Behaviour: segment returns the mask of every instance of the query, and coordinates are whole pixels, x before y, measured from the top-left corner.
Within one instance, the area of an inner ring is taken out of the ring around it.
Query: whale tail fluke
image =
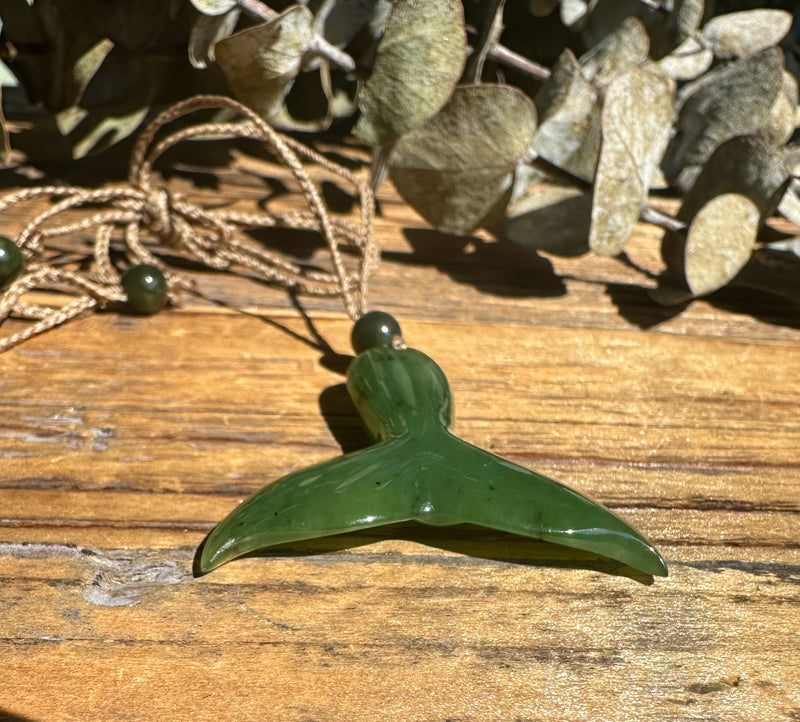
[[[645,537],[614,513],[585,496],[553,480],[464,442],[443,429],[435,432],[386,441],[288,475],[271,483],[239,506],[211,532],[204,543],[199,560],[199,573],[205,573],[233,559],[275,545],[412,520],[436,526],[474,524],[600,554],[652,575],[666,576],[667,570],[662,558]]]

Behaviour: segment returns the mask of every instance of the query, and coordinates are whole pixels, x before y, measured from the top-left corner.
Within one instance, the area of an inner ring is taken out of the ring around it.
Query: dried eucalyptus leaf
[[[273,116],[272,121],[275,125],[284,129],[305,132],[316,132],[327,129],[332,121],[330,72],[328,63],[323,61],[315,71],[304,72],[299,75],[278,111]]]
[[[46,80],[47,94],[46,103],[49,109],[57,112],[78,104],[89,83],[113,48],[113,42],[102,34],[88,26],[83,16],[52,0],[37,2],[34,9],[52,45],[49,55],[50,73]],[[88,12],[102,10],[92,3],[87,8]]]
[[[650,190],[667,190],[670,185],[666,179],[659,165],[658,165],[653,169],[650,184]]]
[[[567,27],[573,27],[586,17],[589,10],[589,2],[586,0],[561,0],[560,11],[561,22]]]
[[[330,111],[333,118],[341,118],[353,116],[357,109],[357,103],[356,99],[358,87],[356,82],[343,72],[333,70],[330,74]]]
[[[539,124],[532,147],[542,158],[581,179],[591,181],[594,177],[600,146],[600,108],[597,92],[593,85],[584,79],[580,66],[572,51],[565,49],[553,68],[550,78],[545,82],[535,98]]]
[[[607,85],[613,77],[645,62],[648,58],[649,38],[646,29],[640,20],[630,16],[616,30],[608,35],[579,59],[584,77],[601,87]]]
[[[591,48],[602,42],[607,36],[617,31],[622,24],[632,17],[636,17],[641,11],[641,0],[595,0],[589,3],[589,13],[581,24],[580,37],[583,43],[584,47]]]
[[[385,26],[384,34],[377,48],[377,54],[372,72],[362,89],[359,101],[361,116],[354,130],[360,140],[371,145],[381,145],[419,126],[439,111],[448,100],[462,72],[465,58],[466,38],[461,0],[440,0],[436,2],[421,0],[398,0],[393,5]]]
[[[784,10],[753,9],[718,16],[711,19],[702,29],[702,35],[711,46],[716,56],[722,58],[740,57],[752,54],[776,45],[787,35],[792,23],[792,15]]]
[[[795,238],[786,239],[768,244],[764,249],[774,253],[781,253],[796,257],[795,260],[800,261],[800,238],[794,237]],[[800,273],[800,267],[796,270]]]
[[[152,44],[165,20],[165,4],[156,0],[143,0],[137,3],[110,3],[103,0],[82,0],[79,12],[75,4],[56,0],[38,0],[34,3],[23,0],[13,3],[6,0],[0,8],[0,16],[6,23],[3,29],[5,39],[17,43],[21,51],[17,60],[21,78],[29,94],[38,102],[43,100],[49,111],[62,111],[80,103],[85,89],[103,65],[116,55],[126,56],[128,48],[139,50]],[[108,99],[114,96],[113,88],[109,88]],[[38,26],[37,32],[33,32],[33,25]]]
[[[377,0],[374,8],[368,20],[367,25],[371,37],[378,39],[384,32],[385,27],[393,5],[393,0]]]
[[[315,14],[315,31],[333,45],[343,47],[352,40],[369,19],[375,8],[377,0],[326,0]]]
[[[5,164],[9,160],[12,150],[5,118],[3,113],[2,102],[2,84],[0,84],[0,164]]]
[[[607,87],[602,115],[602,141],[594,188],[589,245],[598,255],[616,255],[622,251],[632,232],[647,198],[652,174],[666,147],[672,123],[674,85],[670,80],[641,69],[636,68],[616,77]]]
[[[103,149],[125,138],[137,129],[146,116],[162,85],[164,78],[157,63],[152,63],[148,57],[115,52],[109,56],[99,72],[95,73],[82,93],[80,103],[61,110],[54,117],[60,131],[71,141],[73,157],[78,158]]]
[[[35,8],[25,0],[0,0],[0,18],[2,22],[2,38],[7,48],[28,46],[32,47],[51,46],[52,52],[47,55],[39,53],[30,54],[22,53],[10,64],[33,103],[44,103],[47,110],[62,109],[72,104],[73,100],[62,101],[60,89],[61,75],[64,69],[62,59],[54,57],[58,53],[64,55],[63,43],[57,42],[54,34],[60,27],[58,20],[46,22],[47,18],[42,18],[42,10],[46,10],[46,3],[41,6],[38,2]],[[86,48],[90,47],[97,38],[89,39]],[[77,37],[73,42],[77,44]]]
[[[506,202],[511,188],[513,172],[517,162],[526,151],[535,130],[535,107],[525,95],[512,87],[495,85],[458,86],[442,110],[421,126],[402,136],[393,148],[390,158],[390,177],[401,196],[428,222],[441,231],[463,235],[471,233],[501,201]]]
[[[714,55],[711,49],[704,46],[694,37],[689,37],[669,54],[664,57],[656,64],[662,73],[677,80],[691,80],[700,76],[709,69],[714,59]]]
[[[771,108],[763,134],[766,139],[773,143],[782,145],[790,139],[794,132],[796,125],[796,105],[793,105],[791,101],[785,93],[781,92],[777,97]]]
[[[591,194],[581,189],[545,181],[530,186],[525,193],[511,203],[507,209],[503,235],[515,243],[557,255],[570,257],[582,255],[589,251],[588,239],[591,217],[592,201]]]
[[[798,82],[792,74],[784,71],[782,87],[770,110],[766,126],[763,132],[765,139],[777,145],[784,145],[792,136],[796,127],[796,119],[798,104]]]
[[[161,0],[138,0],[134,2],[109,2],[105,0],[82,0],[76,13],[76,4],[59,0],[35,0],[34,10],[57,52],[64,51],[66,58],[77,59],[83,54],[83,41],[88,39],[92,46],[100,37],[108,37],[116,47],[129,51],[142,52],[153,46],[169,17],[169,5]]]
[[[192,28],[189,39],[188,48],[189,59],[192,66],[199,69],[204,69],[215,60],[214,47],[217,42],[231,35],[237,25],[241,11],[237,6],[226,13],[215,15],[202,15],[198,17]]]
[[[70,134],[86,117],[90,112],[86,109],[76,105],[57,112],[54,116],[54,120],[60,133],[65,136]]]
[[[783,83],[781,92],[786,95],[786,96],[793,108],[797,108],[800,103],[800,89],[797,78],[791,73],[785,70],[783,71]]]
[[[744,196],[759,210],[760,223],[773,213],[779,201],[785,194],[790,175],[789,164],[782,151],[756,136],[741,136],[726,141],[714,153],[705,165],[692,186],[686,193],[681,206],[676,215],[677,220],[689,225],[702,208],[711,200],[722,195],[732,194]],[[663,237],[661,253],[673,283],[679,283],[686,275],[684,264],[687,256],[685,234],[668,231]]]
[[[63,97],[72,98],[74,103],[79,102],[91,80],[98,71],[114,46],[113,42],[107,38],[102,38],[77,59],[70,69],[63,82]]]
[[[528,8],[531,14],[536,17],[545,17],[551,14],[559,5],[559,0],[529,0]]]
[[[237,5],[237,0],[190,0],[191,4],[200,12],[208,16],[213,16],[222,15],[228,12]]]
[[[800,228],[800,182],[794,177],[787,187],[777,207],[778,212],[785,218]]]
[[[677,215],[678,220],[689,223],[702,206],[715,196],[730,193],[737,193],[745,196],[759,208],[763,220],[773,213],[788,184],[791,170],[782,151],[759,136],[736,136],[719,146],[706,163],[692,188],[687,191]]]
[[[752,253],[760,222],[760,209],[745,196],[734,193],[718,195],[706,203],[695,216],[688,230],[685,263],[687,285],[695,296],[708,294],[727,284],[742,269]]]
[[[705,10],[705,0],[675,0],[671,16],[677,30],[679,42],[681,42],[691,35],[699,26],[702,21]]]
[[[537,164],[530,161],[526,154],[517,164],[515,169],[511,195],[509,199],[509,205],[514,203],[523,196],[528,193],[530,189],[537,185],[545,183],[557,184],[558,180],[554,176],[551,170],[542,164]]]
[[[294,5],[274,20],[245,29],[217,43],[215,47],[216,61],[223,71],[235,97],[267,119],[278,110],[285,94],[300,71],[304,54],[312,38],[313,15],[305,6]]]
[[[800,178],[800,142],[795,141],[788,143],[783,147],[783,151],[787,163],[792,170],[793,175]]]
[[[98,119],[90,131],[73,145],[72,152],[74,158],[79,159],[93,152],[101,150],[110,146],[129,136],[141,125],[149,111],[149,104],[130,109],[118,107],[103,109],[94,109],[87,114],[86,119]]]
[[[767,125],[771,108],[783,84],[782,56],[779,50],[771,48],[761,52],[714,69],[683,89],[680,96],[681,104],[675,132],[666,154],[663,169],[668,179],[675,180],[686,166],[702,165],[721,143],[732,137],[759,132]]]
[[[651,39],[651,57],[658,59],[665,57],[682,44],[694,34],[703,19],[705,8],[705,0],[674,0],[672,7],[665,20],[662,12],[644,13],[643,18]]]

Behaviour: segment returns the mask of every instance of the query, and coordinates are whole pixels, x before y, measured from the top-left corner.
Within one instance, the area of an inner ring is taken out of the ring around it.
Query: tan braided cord
[[[9,206],[48,197],[53,204],[33,218],[14,239],[25,257],[25,270],[0,296],[0,324],[10,317],[31,321],[20,330],[0,339],[0,353],[91,310],[127,300],[119,280],[126,267],[149,262],[162,270],[167,280],[169,301],[177,305],[181,292],[194,290],[192,279],[168,265],[160,256],[175,253],[215,270],[242,272],[295,293],[322,296],[341,295],[347,314],[354,320],[365,312],[368,279],[380,260],[372,233],[374,201],[368,180],[293,139],[281,134],[247,107],[225,96],[195,96],[171,106],[148,125],[139,137],[132,152],[127,183],[98,189],[53,185],[22,189],[0,198],[0,216]],[[250,213],[224,208],[207,209],[154,182],[153,167],[166,150],[187,140],[246,138],[262,142],[276,161],[291,171],[306,201],[307,210],[278,213],[258,212]],[[323,237],[332,264],[329,270],[310,269],[281,254],[266,249],[251,238],[247,230],[267,226],[314,230]],[[331,217],[305,164],[314,164],[354,186],[360,205],[359,220]],[[196,123],[173,132],[155,142],[160,130],[170,123],[189,114],[206,109],[227,109],[241,116],[241,121]],[[89,263],[77,262],[64,247],[67,237],[93,238]],[[58,307],[30,300],[42,291],[66,293],[75,299]],[[124,257],[121,269],[111,260],[112,240],[114,249]]]

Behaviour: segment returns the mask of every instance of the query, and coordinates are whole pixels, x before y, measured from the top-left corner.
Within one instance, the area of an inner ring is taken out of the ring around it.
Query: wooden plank
[[[641,223],[626,251],[632,264],[588,254],[578,258],[559,258],[533,252],[509,243],[497,243],[485,232],[466,239],[433,232],[387,183],[381,187],[374,233],[384,260],[371,282],[370,303],[406,318],[615,330],[650,330],[681,335],[707,335],[728,338],[795,341],[800,335],[800,316],[796,302],[747,290],[723,291],[709,300],[700,298],[686,308],[658,307],[646,294],[663,265],[659,255],[661,229]],[[170,174],[166,187],[196,203],[214,208],[225,203],[241,210],[289,211],[305,207],[287,170],[237,154],[228,168],[193,169]],[[186,308],[217,314],[225,310],[219,303],[241,310],[278,309],[296,315],[292,300],[282,291],[223,274],[200,274],[199,289],[216,303],[187,296]],[[308,263],[326,262],[321,241],[306,234],[271,228],[259,235],[269,247],[294,253]],[[3,211],[4,234],[15,234],[33,217],[36,206],[30,203]],[[341,313],[341,302],[333,298],[305,298],[303,304],[310,313]],[[312,176],[339,197],[346,197],[353,190],[337,179],[314,172]],[[675,201],[661,200],[658,208],[675,211]],[[64,167],[61,174],[69,180],[76,171]]]
[[[108,315],[92,317],[0,357],[3,385],[0,453],[10,476],[29,488],[31,459],[47,458],[46,473],[37,465],[38,486],[76,488],[113,487],[222,492],[229,482],[234,493],[253,491],[266,478],[337,454],[337,442],[319,409],[322,402],[334,432],[358,439],[357,420],[336,387],[344,378],[318,364],[319,354],[283,331],[251,318],[172,313],[146,319],[121,319]],[[472,442],[502,449],[503,453],[525,463],[568,467],[571,482],[581,476],[580,466],[607,468],[607,488],[589,483],[589,491],[623,502],[631,478],[615,477],[619,469],[684,470],[702,476],[701,488],[632,487],[637,499],[680,501],[681,495],[744,503],[782,502],[797,511],[800,492],[792,482],[797,466],[796,450],[800,429],[794,409],[800,399],[800,356],[795,345],[653,335],[641,344],[636,333],[493,326],[489,336],[480,325],[408,322],[406,334],[416,346],[427,349],[448,373],[457,403],[459,433]],[[336,349],[347,350],[348,321],[321,318],[317,329]],[[755,469],[767,475],[764,487],[745,482]],[[62,340],[70,344],[43,353],[37,348]],[[752,370],[770,368],[769,384]],[[294,333],[302,332],[298,322],[281,319]]]
[[[798,709],[796,652],[800,638],[797,625],[785,624],[781,635],[765,634],[775,616],[797,614],[798,551],[785,552],[776,564],[741,561],[717,564],[702,560],[673,564],[671,577],[650,587],[594,572],[524,566],[437,555],[374,553],[274,561],[250,560],[198,581],[190,581],[187,554],[63,552],[36,548],[1,565],[6,598],[25,605],[26,615],[9,618],[6,604],[0,613],[3,629],[14,629],[13,639],[0,640],[7,660],[5,693],[12,709],[39,719],[79,719],[90,709],[101,718],[216,719],[269,719],[445,719],[632,719],[657,720],[790,718]],[[40,679],[50,680],[45,694]]]
[[[194,549],[216,520],[269,480],[364,442],[353,410],[341,392],[343,358],[327,358],[284,293],[222,274],[201,277],[205,292],[250,315],[200,299],[147,319],[99,313],[0,355],[0,660],[0,718],[41,720],[206,719],[301,720],[444,719],[705,720],[800,718],[797,652],[800,647],[800,486],[798,479],[800,327],[784,303],[762,297],[729,313],[724,300],[698,301],[676,316],[653,309],[640,289],[653,281],[637,270],[610,259],[541,259],[480,236],[465,241],[433,234],[385,187],[377,229],[385,260],[372,286],[372,304],[397,313],[410,343],[435,357],[453,384],[460,436],[588,492],[634,522],[662,548],[671,576],[652,582],[607,561],[544,544],[474,529],[398,528],[300,544],[228,565],[201,579],[191,577]],[[188,178],[171,177],[170,186],[207,202],[260,200],[272,182],[251,174],[244,181],[235,167],[216,188],[196,189]],[[335,299],[304,299],[314,330],[340,354],[349,354],[349,325]],[[630,253],[643,269],[658,270],[657,233],[641,226]],[[30,217],[20,213],[5,219],[12,230]],[[308,260],[322,259],[311,243]]]

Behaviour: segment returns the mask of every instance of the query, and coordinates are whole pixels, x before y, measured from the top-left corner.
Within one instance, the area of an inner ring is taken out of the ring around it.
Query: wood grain
[[[376,232],[385,258],[372,286],[371,304],[398,314],[408,342],[432,355],[447,373],[455,394],[459,435],[595,496],[641,528],[665,554],[671,576],[651,582],[605,560],[482,530],[402,527],[285,547],[193,579],[193,551],[217,519],[270,479],[364,443],[357,419],[341,389],[343,361],[316,346],[315,333],[341,355],[348,354],[349,324],[334,299],[303,299],[306,321],[282,292],[227,275],[200,275],[203,297],[148,319],[105,314],[90,316],[0,356],[0,660],[0,719],[59,720],[543,720],[788,720],[800,718],[800,420],[800,326],[795,311],[779,300],[729,291],[676,313],[653,306],[645,294],[660,263],[653,228],[639,227],[630,254],[640,268],[601,258],[545,259],[481,236],[465,240],[434,234],[386,187]],[[238,155],[213,190],[194,186],[199,170],[170,178],[170,185],[209,201],[260,199],[272,185],[256,174],[259,164]],[[313,239],[287,237],[314,262],[321,254]],[[3,219],[11,233],[30,217],[30,210]]]

